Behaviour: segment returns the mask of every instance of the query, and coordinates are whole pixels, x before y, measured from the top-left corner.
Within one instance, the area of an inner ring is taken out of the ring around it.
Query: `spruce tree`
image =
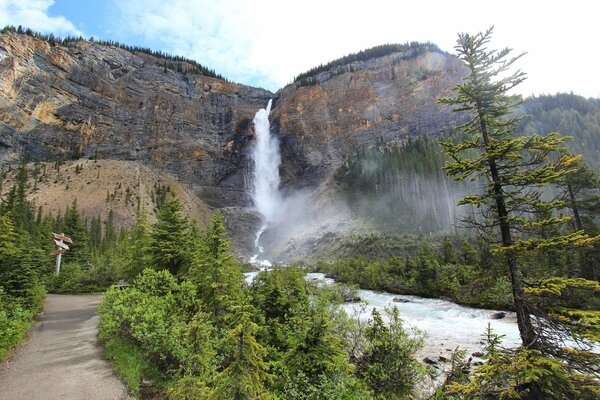
[[[105,254],[108,253],[113,252],[115,249],[117,241],[117,235],[114,220],[114,213],[112,209],[108,213],[106,220],[104,222],[104,232],[102,240],[102,249]]]
[[[157,222],[152,228],[150,250],[155,268],[160,269],[168,269],[172,274],[177,275],[186,267],[187,255],[186,242],[188,229],[188,225],[182,214],[182,207],[180,201],[173,195],[167,199],[160,209],[157,216]]]
[[[584,231],[564,232],[564,226],[572,219],[557,212],[566,205],[561,199],[546,200],[543,190],[550,185],[558,185],[572,170],[578,158],[562,153],[562,144],[567,139],[554,132],[542,137],[536,134],[519,136],[514,132],[521,117],[515,117],[514,108],[523,101],[520,96],[508,93],[526,78],[521,71],[510,72],[510,67],[521,57],[508,58],[510,50],[495,51],[486,49],[493,33],[490,29],[477,35],[459,34],[456,49],[459,57],[467,66],[469,73],[454,89],[455,96],[441,99],[441,103],[453,106],[455,111],[464,112],[469,118],[461,127],[468,137],[459,144],[449,140],[442,143],[449,159],[445,166],[447,173],[459,180],[471,179],[482,184],[479,193],[465,196],[458,205],[472,205],[479,213],[463,220],[492,244],[493,253],[504,259],[511,278],[512,292],[520,336],[525,349],[534,349],[543,355],[565,357],[570,352],[564,349],[564,334],[574,334],[568,327],[568,319],[557,325],[558,319],[551,320],[544,309],[527,297],[524,283],[522,266],[551,251],[565,250],[573,246],[586,246],[598,238],[589,238]],[[529,398],[543,398],[543,388],[533,379],[525,388]],[[568,356],[570,364],[585,367],[584,363],[574,364],[574,358]]]
[[[140,208],[136,215],[136,225],[131,229],[129,239],[127,243],[125,274],[125,279],[132,280],[146,268],[149,268],[152,264],[152,256],[150,252],[151,236],[151,227],[147,219],[146,209]]]
[[[240,301],[243,297],[244,278],[238,263],[233,254],[230,243],[226,236],[226,231],[222,217],[219,213],[215,213],[200,242],[194,244],[195,252],[190,270],[190,278],[198,287],[199,295],[205,304],[207,310],[211,312],[219,324],[225,324],[223,318],[231,305]]]
[[[214,400],[243,400],[266,399],[270,397],[265,385],[271,378],[267,371],[268,367],[264,360],[266,349],[257,342],[255,336],[259,329],[258,325],[250,318],[253,313],[252,308],[248,303],[242,303],[232,308],[234,315],[234,326],[227,334],[223,342],[223,347],[231,349],[231,353],[225,357],[225,368],[216,377],[214,381],[214,389],[207,399]]]
[[[460,127],[470,136],[457,145],[450,140],[442,143],[449,158],[446,164],[446,172],[460,180],[475,178],[487,183],[478,194],[469,195],[460,200],[459,205],[470,204],[482,210],[482,214],[466,221],[496,243],[494,250],[505,257],[511,278],[514,302],[520,334],[524,345],[528,347],[536,346],[539,336],[532,322],[523,287],[523,277],[518,258],[525,253],[554,246],[570,244],[586,244],[590,239],[581,231],[547,239],[529,236],[538,228],[562,225],[569,218],[550,216],[534,222],[529,219],[529,215],[537,215],[540,210],[553,210],[562,206],[563,202],[543,200],[540,188],[552,184],[557,184],[571,170],[570,165],[577,160],[573,157],[563,156],[553,163],[550,157],[558,152],[565,139],[555,132],[545,135],[515,136],[514,131],[520,118],[512,115],[515,107],[522,102],[521,97],[507,93],[525,79],[525,74],[520,71],[509,73],[509,69],[520,56],[508,59],[509,48],[498,52],[485,48],[491,39],[492,28],[485,32],[474,35],[460,34],[456,48],[459,58],[464,61],[470,72],[464,81],[453,88],[457,96],[441,99],[441,103],[454,106],[455,111],[466,112],[471,118]],[[478,154],[472,158],[464,152]]]
[[[89,249],[88,245],[89,239],[86,223],[80,214],[77,205],[77,200],[75,199],[70,207],[65,212],[63,223],[63,229],[58,233],[63,233],[74,241],[69,245],[70,249],[63,257],[63,261],[75,261],[81,264],[83,264],[89,260]]]

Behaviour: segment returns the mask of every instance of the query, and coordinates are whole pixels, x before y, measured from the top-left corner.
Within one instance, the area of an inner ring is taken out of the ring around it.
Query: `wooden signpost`
[[[52,255],[56,255],[56,275],[59,275],[60,271],[60,267],[62,254],[66,253],[69,249],[68,245],[63,242],[66,242],[72,244],[73,240],[66,236],[62,232],[61,234],[53,233],[53,243],[59,248],[49,254]]]

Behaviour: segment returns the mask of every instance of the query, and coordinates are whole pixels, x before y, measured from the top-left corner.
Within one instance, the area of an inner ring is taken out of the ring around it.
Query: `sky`
[[[495,29],[491,48],[513,48],[515,53],[528,52],[516,65],[528,74],[528,79],[517,88],[524,96],[570,92],[589,97],[600,97],[600,53],[597,42],[600,37],[597,20],[600,13],[600,2],[593,0],[496,0],[409,0],[300,0],[27,0],[0,0],[0,26],[19,25],[60,36],[73,35],[115,40],[125,44],[142,46],[193,59],[235,82],[261,87],[274,91],[293,81],[294,76],[313,67],[351,53],[385,43],[404,43],[410,41],[429,41],[437,44],[442,50],[452,53],[459,32],[477,33],[494,25]]]

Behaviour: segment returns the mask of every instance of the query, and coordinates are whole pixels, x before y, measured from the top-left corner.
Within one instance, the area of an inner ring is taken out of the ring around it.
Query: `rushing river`
[[[458,346],[472,353],[481,349],[481,337],[489,323],[495,334],[504,335],[503,343],[504,347],[517,347],[520,342],[515,313],[507,312],[503,319],[492,319],[492,315],[498,312],[494,310],[478,309],[462,306],[447,300],[424,298],[418,296],[394,294],[361,289],[356,292],[363,302],[346,303],[342,306],[348,315],[363,318],[368,318],[372,307],[383,313],[385,308],[397,307],[407,327],[418,329],[426,335],[425,339],[429,354],[446,354]],[[305,279],[333,285],[334,280],[321,273],[307,273]],[[246,280],[250,285],[258,272],[251,272],[246,274]]]

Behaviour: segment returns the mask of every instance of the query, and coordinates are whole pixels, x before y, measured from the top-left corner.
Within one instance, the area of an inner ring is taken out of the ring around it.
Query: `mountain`
[[[168,68],[167,60],[153,55],[86,41],[75,41],[60,45],[26,35],[10,32],[0,35],[0,165],[8,165],[23,157],[32,161],[53,161],[59,159],[95,158],[140,161],[151,167],[170,174],[179,181],[191,185],[197,195],[216,207],[244,203],[242,170],[246,167],[245,151],[252,135],[251,121],[256,110],[264,105],[274,95],[267,91],[227,82],[221,79],[192,73],[184,73]]]
[[[36,162],[87,159],[128,161],[170,176],[201,202],[213,208],[244,207],[250,204],[247,184],[251,162],[249,155],[254,133],[251,118],[273,97],[272,130],[280,139],[282,154],[281,176],[284,189],[316,188],[350,157],[363,147],[404,138],[441,132],[453,124],[455,116],[435,102],[438,97],[447,93],[465,71],[458,60],[432,46],[415,44],[386,49],[375,58],[357,57],[313,71],[276,93],[226,81],[196,68],[186,60],[140,50],[82,40],[56,41],[5,30],[0,38],[0,167],[14,166],[20,159]],[[235,223],[242,219],[239,211],[228,209]]]
[[[254,133],[252,118],[272,98],[271,129],[280,140],[282,189],[289,194],[297,189],[318,190],[316,196],[330,196],[331,189],[339,186],[354,191],[354,183],[346,178],[357,175],[365,184],[397,189],[404,185],[401,176],[363,169],[373,164],[366,155],[374,153],[385,167],[393,157],[403,157],[405,139],[437,135],[449,130],[462,118],[437,103],[467,72],[459,60],[428,43],[381,46],[333,61],[298,76],[294,82],[275,93],[227,81],[196,62],[143,49],[71,38],[63,41],[5,30],[0,36],[0,170],[16,165],[22,159],[35,163],[65,163],[67,176],[38,182],[33,197],[46,209],[59,210],[67,200],[80,196],[79,205],[89,217],[108,210],[82,198],[86,196],[102,202],[107,191],[111,193],[118,182],[140,194],[141,170],[146,188],[167,183],[185,199],[189,213],[201,222],[216,208],[224,213],[239,254],[247,254],[252,248],[258,217],[247,208],[252,204],[248,192],[252,163],[250,156]],[[598,154],[598,103],[567,95],[558,99],[540,96],[525,104],[523,112],[534,116],[522,128],[544,133],[551,128],[577,136],[578,147],[591,157]],[[421,158],[409,145],[406,161],[396,163],[412,170],[409,182],[415,193],[408,197],[400,194],[385,202],[398,204],[397,199],[439,197],[440,204],[413,214],[446,214],[451,201],[419,187],[418,168],[407,167]],[[118,214],[124,226],[134,221],[129,202]],[[437,163],[429,188],[446,184]],[[104,181],[71,170],[82,164],[85,171],[99,171]],[[97,184],[95,194],[77,193],[77,189]],[[421,226],[411,219],[391,226]],[[391,207],[389,215],[398,213]],[[58,194],[64,188],[66,196]]]

